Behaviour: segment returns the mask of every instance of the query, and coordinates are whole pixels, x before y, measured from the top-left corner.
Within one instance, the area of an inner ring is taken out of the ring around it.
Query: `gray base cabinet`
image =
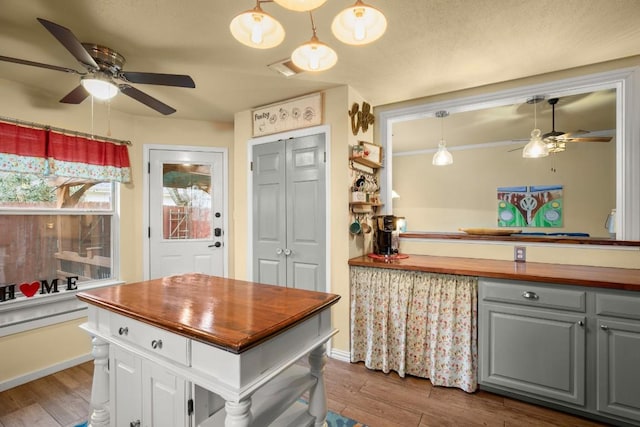
[[[489,279],[481,279],[479,283],[479,382],[482,388],[538,401],[616,423],[640,425],[640,293],[562,285]]]

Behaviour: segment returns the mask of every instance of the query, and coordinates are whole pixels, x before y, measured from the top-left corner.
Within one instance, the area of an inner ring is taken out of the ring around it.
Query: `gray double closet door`
[[[252,159],[253,163],[253,280],[258,282],[308,290],[326,291],[326,227],[325,134],[319,134],[267,143],[254,146]]]

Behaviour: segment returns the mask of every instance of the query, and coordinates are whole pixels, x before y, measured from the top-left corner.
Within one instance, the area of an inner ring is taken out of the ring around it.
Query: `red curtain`
[[[127,146],[104,141],[65,134],[49,130],[35,129],[14,124],[0,123],[0,170],[14,172],[21,172],[52,175],[101,181],[130,182],[131,178],[130,164]]]

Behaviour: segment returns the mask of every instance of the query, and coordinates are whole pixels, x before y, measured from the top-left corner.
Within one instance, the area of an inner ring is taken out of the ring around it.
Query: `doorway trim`
[[[250,165],[253,158],[253,146],[289,139],[321,134],[325,136],[325,150],[326,154],[325,169],[325,239],[326,243],[325,248],[325,266],[326,288],[323,292],[331,292],[331,260],[330,256],[331,252],[331,175],[331,144],[330,131],[331,129],[329,125],[322,125],[249,139],[247,143],[247,164]],[[253,211],[253,175],[251,170],[247,167],[247,221],[246,225],[247,235],[247,274],[247,280],[251,281],[253,277],[253,223],[252,219]]]
[[[150,226],[149,221],[149,214],[150,210],[149,201],[150,195],[148,166],[150,162],[150,150],[206,152],[217,153],[222,154],[223,160],[222,172],[223,190],[223,206],[222,210],[223,220],[223,277],[227,277],[229,270],[229,254],[228,250],[229,216],[228,149],[223,147],[188,146],[178,145],[143,144],[143,161],[142,165],[143,175],[143,212],[141,236],[143,240],[143,280],[149,280],[150,274],[150,253],[148,231]]]

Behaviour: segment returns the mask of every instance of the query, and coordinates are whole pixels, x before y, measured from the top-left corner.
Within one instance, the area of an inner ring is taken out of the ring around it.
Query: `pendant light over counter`
[[[437,111],[435,114],[436,117],[441,119],[441,138],[438,145],[438,149],[434,155],[432,160],[432,164],[438,166],[442,166],[451,165],[453,162],[453,158],[451,154],[446,147],[446,142],[444,139],[444,118],[449,117],[449,112],[442,110],[444,111]]]
[[[284,40],[285,30],[277,20],[262,10],[261,4],[274,2],[286,9],[298,12],[310,12],[313,35],[311,40],[296,48],[291,56],[292,63],[303,70],[315,72],[327,70],[337,64],[337,54],[331,47],[319,40],[313,16],[312,11],[324,4],[327,0],[256,0],[256,8],[240,13],[230,22],[230,30],[233,36],[241,43],[252,48],[265,49],[276,47]],[[336,38],[344,43],[352,45],[362,45],[373,42],[382,36],[386,30],[387,24],[385,16],[377,9],[364,3],[360,0],[356,0],[355,4],[345,9],[334,18],[332,25],[332,31]]]

